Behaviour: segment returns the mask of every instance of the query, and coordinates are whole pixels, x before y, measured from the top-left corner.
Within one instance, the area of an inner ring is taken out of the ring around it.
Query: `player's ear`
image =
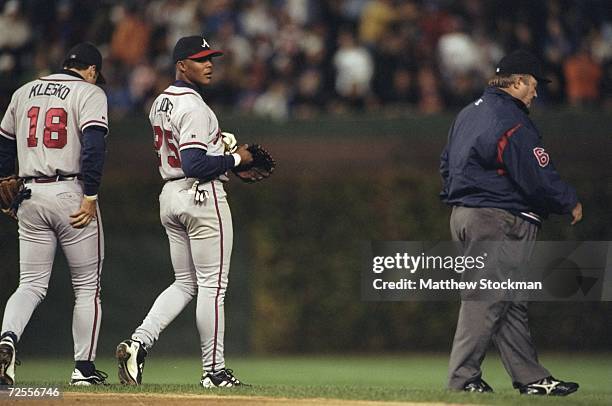
[[[176,64],[177,69],[182,73],[184,73],[187,69],[185,62],[183,60],[179,60]]]
[[[96,69],[95,65],[91,65],[87,67],[84,72],[85,74],[85,79],[88,81],[93,80],[95,83],[96,73]]]

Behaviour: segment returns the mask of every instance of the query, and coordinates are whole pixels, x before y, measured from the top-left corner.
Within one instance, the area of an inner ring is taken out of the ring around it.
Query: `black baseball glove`
[[[236,176],[238,176],[243,181],[249,183],[257,182],[265,179],[269,177],[275,169],[276,163],[270,154],[258,144],[252,144],[247,147],[247,149],[251,154],[254,160],[250,163],[245,165],[240,165],[232,170]]]
[[[15,175],[8,176],[0,178],[0,208],[2,212],[15,219],[18,219],[16,217],[19,206],[23,200],[31,198],[31,190],[25,187],[22,179]]]

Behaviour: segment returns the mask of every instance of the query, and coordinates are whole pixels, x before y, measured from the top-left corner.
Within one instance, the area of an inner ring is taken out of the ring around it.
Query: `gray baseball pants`
[[[159,295],[142,324],[135,330],[132,337],[142,342],[149,348],[153,346],[162,332],[182,311],[193,298],[197,296],[196,323],[200,335],[203,367],[204,372],[216,371],[225,368],[224,349],[225,318],[224,311],[224,300],[227,287],[233,240],[233,230],[231,214],[223,184],[216,180],[202,185],[208,197],[204,203],[196,205],[191,188],[194,178],[167,182],[160,195],[160,217],[169,239],[171,259],[175,275],[175,282]]]
[[[104,257],[104,235],[99,208],[97,218],[84,228],[76,229],[70,225],[70,216],[79,209],[83,196],[83,185],[76,179],[49,183],[30,183],[26,186],[32,190],[32,197],[22,203],[18,211],[20,262],[20,277],[19,286],[7,302],[2,325],[2,332],[12,331],[20,339],[34,311],[46,296],[57,246],[61,246],[69,265],[75,298],[72,325],[75,361],[95,361],[102,313],[100,294],[100,280]]]
[[[539,364],[536,350],[529,331],[527,305],[526,301],[462,300],[449,363],[448,388],[462,390],[465,384],[481,379],[481,365],[491,341],[496,345],[504,366],[511,378],[515,387],[533,382],[551,375],[549,371]],[[493,208],[471,208],[455,206],[452,211],[450,224],[453,241],[459,241],[465,255],[481,255],[481,241],[497,241],[498,250],[488,254],[496,256],[488,261],[515,260],[519,262],[528,259],[534,247],[537,233],[537,226],[526,221],[505,210]]]

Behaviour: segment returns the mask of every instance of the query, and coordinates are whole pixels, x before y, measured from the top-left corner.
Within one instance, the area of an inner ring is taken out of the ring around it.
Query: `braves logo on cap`
[[[202,45],[200,45],[204,48],[210,48],[210,47],[205,38],[202,38]]]

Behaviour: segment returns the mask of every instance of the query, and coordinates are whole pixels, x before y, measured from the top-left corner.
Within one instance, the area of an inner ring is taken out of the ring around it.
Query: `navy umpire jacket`
[[[528,111],[524,103],[499,88],[487,87],[483,95],[460,112],[450,129],[447,144],[441,156],[440,170],[443,180],[443,189],[439,196],[446,204],[470,207],[488,207],[505,209],[537,225],[550,213],[563,214],[570,213],[578,201],[575,190],[561,180],[541,142],[541,136],[528,116]]]

